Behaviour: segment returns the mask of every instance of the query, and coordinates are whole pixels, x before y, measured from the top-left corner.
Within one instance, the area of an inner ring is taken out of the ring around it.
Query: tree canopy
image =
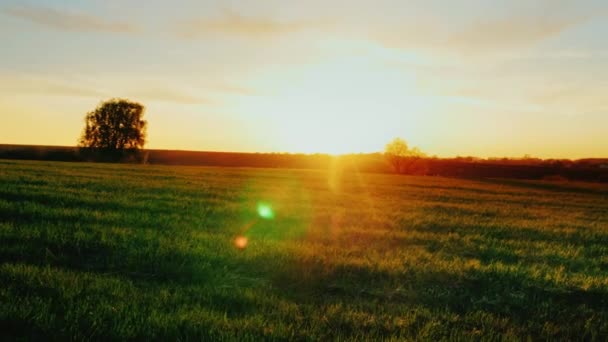
[[[101,103],[94,111],[87,113],[85,120],[85,127],[79,142],[81,147],[98,149],[110,152],[119,152],[127,150],[137,150],[144,147],[146,135],[147,121],[143,120],[145,108],[142,104],[124,99],[114,98]]]
[[[393,167],[396,173],[403,173],[406,166],[410,165],[412,161],[420,158],[425,156],[423,152],[417,147],[410,149],[407,143],[404,139],[396,138],[386,145],[385,150],[385,154],[388,160]]]

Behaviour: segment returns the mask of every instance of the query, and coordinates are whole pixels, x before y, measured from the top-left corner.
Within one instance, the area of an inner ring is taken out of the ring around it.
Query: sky
[[[608,157],[608,2],[552,0],[525,1],[459,0],[288,1],[280,0],[223,1],[45,0],[0,0],[0,144],[75,145],[84,125],[84,116],[102,101],[116,96],[144,103],[149,123],[147,148],[255,152],[351,153],[382,151],[391,138],[400,137],[432,156],[520,157],[526,155],[544,158]]]

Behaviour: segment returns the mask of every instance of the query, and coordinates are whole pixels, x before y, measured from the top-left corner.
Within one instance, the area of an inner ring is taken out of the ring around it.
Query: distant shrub
[[[409,148],[406,141],[400,138],[396,138],[386,145],[384,154],[396,173],[401,173],[410,174],[412,165],[415,161],[426,156],[418,147]]]

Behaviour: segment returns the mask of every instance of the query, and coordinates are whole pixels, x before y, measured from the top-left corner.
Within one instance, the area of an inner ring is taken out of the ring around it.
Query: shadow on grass
[[[522,337],[530,336],[534,339],[554,338],[570,340],[608,337],[608,292],[596,290],[583,290],[579,288],[558,286],[554,283],[522,274],[472,269],[462,272],[451,272],[446,270],[414,269],[401,274],[378,271],[356,266],[341,266],[329,271],[321,265],[306,264],[294,271],[275,275],[275,284],[288,298],[296,303],[321,307],[335,304],[344,306],[344,310],[363,310],[372,312],[381,305],[383,312],[394,312],[397,316],[406,307],[416,308],[423,307],[431,310],[436,318],[457,315],[461,322],[445,321],[446,326],[453,324],[460,329],[467,325],[472,329],[481,328],[482,322],[466,317],[475,313],[489,313],[500,319],[508,319],[507,326],[499,324],[489,329],[500,335],[502,329],[515,327]],[[348,330],[357,331],[356,326],[346,327],[346,330],[334,332],[348,336]],[[546,323],[558,327],[551,333],[545,332]],[[383,337],[390,338],[397,331],[386,330]]]
[[[430,191],[438,190],[447,191],[456,194],[466,192],[475,195],[481,195],[479,194],[488,195],[503,195],[507,194],[512,195],[517,195],[518,193],[512,191],[510,192],[504,192],[493,190],[481,188],[472,187],[452,186],[441,185],[433,184],[405,184],[404,187],[407,188],[411,188],[420,189],[425,192]]]
[[[565,232],[560,230],[554,230],[493,223],[480,224],[441,222],[428,222],[408,227],[408,230],[425,234],[433,234],[436,238],[428,240],[425,247],[428,252],[441,255],[446,259],[475,258],[486,264],[497,262],[508,264],[548,265],[557,268],[563,267],[572,272],[590,272],[597,273],[604,263],[602,258],[606,255],[604,247],[608,242],[608,233],[600,230],[593,230],[586,227],[569,227],[577,230]],[[535,250],[541,247],[545,250]],[[571,250],[570,254],[563,253]],[[445,238],[451,235],[451,239]]]
[[[545,198],[526,196],[518,196],[518,198],[508,198],[496,196],[488,197],[482,199],[473,197],[468,197],[458,196],[457,194],[449,195],[427,195],[421,198],[428,202],[440,203],[442,205],[445,203],[464,203],[470,205],[479,205],[480,202],[497,206],[505,207],[514,206],[526,208],[531,207],[539,207],[551,209],[557,209],[562,210],[566,208],[570,210],[575,209],[586,210],[599,208],[597,202],[588,201],[585,203],[579,203],[571,202],[568,197],[557,197]]]
[[[70,197],[64,194],[34,193],[27,193],[16,190],[12,191],[4,190],[0,190],[0,198],[15,204],[20,203],[24,205],[34,205],[48,208],[49,209],[55,209],[76,208],[84,210],[107,212],[114,211],[118,212],[122,211],[139,212],[146,211],[146,208],[136,203],[129,204],[111,200],[101,200],[97,197],[90,198],[86,198],[74,196]],[[151,214],[153,213],[157,215],[169,214],[173,211],[160,205],[152,211],[146,213]],[[36,216],[31,219],[38,219]]]
[[[608,188],[605,184],[597,183],[587,183],[584,185],[575,185],[571,183],[561,183],[542,181],[535,181],[511,179],[486,178],[482,179],[471,180],[482,184],[501,185],[505,185],[511,187],[562,193],[583,194],[590,194],[608,196]]]
[[[488,239],[507,240],[523,240],[537,242],[547,241],[548,242],[558,242],[565,245],[571,244],[587,246],[590,244],[604,244],[608,243],[608,234],[601,231],[591,230],[586,227],[578,227],[574,225],[570,225],[571,228],[578,228],[574,231],[567,233],[558,230],[554,231],[540,227],[536,228],[515,226],[510,224],[499,224],[494,220],[487,221],[479,224],[457,222],[439,221],[439,222],[431,220],[408,228],[417,231],[439,233],[458,233],[464,235],[477,235]],[[469,209],[452,208],[432,206],[424,209],[429,217],[433,217],[440,213],[446,214],[451,212],[456,217],[462,216],[467,217],[476,217],[492,219],[498,216],[496,211],[473,211]],[[534,216],[524,216],[531,220]]]
[[[430,309],[436,319],[456,314],[460,321],[445,321],[445,325],[455,324],[454,329],[462,329],[463,324],[475,329],[482,323],[468,316],[473,313],[488,313],[508,321],[506,325],[491,327],[498,333],[507,327],[514,328],[524,337],[570,339],[590,338],[590,330],[600,337],[608,337],[608,294],[604,291],[564,287],[540,278],[532,278],[529,274],[475,269],[457,270],[420,268],[416,267],[403,272],[380,271],[369,266],[326,264],[313,260],[303,260],[293,255],[276,255],[272,252],[246,251],[217,255],[207,252],[163,250],[152,255],[138,254],[135,240],[131,245],[113,246],[96,243],[75,247],[68,243],[52,242],[42,239],[12,239],[3,246],[22,246],[23,249],[2,248],[0,254],[1,261],[52,267],[77,272],[83,271],[130,281],[138,288],[149,289],[169,289],[180,292],[192,291],[186,298],[200,302],[197,286],[203,284],[209,293],[204,305],[210,309],[228,317],[248,317],[274,311],[273,307],[262,300],[234,294],[221,289],[250,289],[294,304],[310,313],[338,304],[346,311],[376,313],[380,306],[385,314],[400,316],[405,307]],[[17,279],[5,279],[18,294],[62,298],[45,284],[18,283]],[[344,320],[337,328],[325,332],[328,337],[353,337],[365,330],[358,323]],[[0,324],[12,324],[14,336],[35,334],[37,327],[23,331],[29,325],[23,322],[6,318]],[[390,338],[401,333],[397,327],[378,325],[374,331],[376,337]],[[548,322],[558,329],[549,334],[543,330]],[[164,309],[169,316],[173,309],[169,307]]]
[[[37,226],[44,225],[58,227],[62,229],[97,226],[102,227],[119,227],[137,230],[148,230],[171,234],[172,229],[182,227],[190,229],[197,229],[204,228],[210,231],[221,225],[227,213],[226,208],[214,202],[215,197],[203,198],[198,198],[192,201],[186,200],[175,202],[168,200],[156,200],[154,206],[148,206],[136,203],[123,203],[110,200],[106,201],[92,200],[80,200],[63,196],[60,199],[50,195],[30,194],[10,196],[6,193],[0,193],[0,198],[9,201],[10,206],[0,207],[0,221],[18,226]],[[206,200],[212,201],[207,204]]]

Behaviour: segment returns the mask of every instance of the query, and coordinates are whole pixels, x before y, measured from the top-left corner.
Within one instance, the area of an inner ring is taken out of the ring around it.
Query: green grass
[[[0,337],[40,339],[104,339],[235,340],[463,340],[521,340],[604,340],[608,338],[608,187],[604,185],[503,180],[468,180],[364,174],[340,174],[318,171],[112,165],[76,163],[24,162],[0,160]],[[246,249],[237,249],[233,241],[241,234],[249,239]],[[272,216],[265,208],[263,218],[258,213],[259,204],[271,206]]]

